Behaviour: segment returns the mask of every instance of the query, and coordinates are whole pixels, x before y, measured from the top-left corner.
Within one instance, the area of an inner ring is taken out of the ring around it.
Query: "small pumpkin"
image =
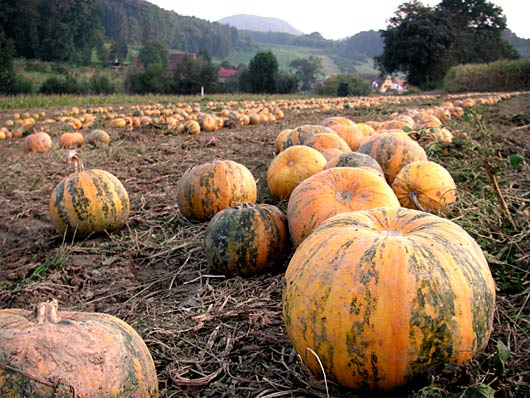
[[[104,313],[74,312],[58,311],[57,299],[38,304],[34,312],[20,309],[0,309],[0,338],[2,342],[0,350],[0,397],[23,397],[28,396],[42,398],[69,397],[100,398],[158,398],[158,382],[154,362],[144,341],[130,325],[118,318]]]
[[[444,213],[448,211],[450,205],[456,201],[456,185],[452,177],[447,169],[435,162],[431,161],[416,161],[408,164],[403,167],[396,176],[391,186],[402,206],[413,209],[436,213]]]
[[[289,244],[289,238],[286,215],[275,206],[268,204],[262,204],[242,203],[242,204],[224,209],[217,213],[210,221],[206,229],[203,245],[210,269],[215,274],[248,276],[281,263],[286,257]]]
[[[128,193],[117,177],[107,171],[98,169],[84,170],[83,166],[78,154],[74,151],[68,151],[66,162],[75,164],[75,173],[62,179],[52,193],[49,206],[51,220],[58,232],[80,238],[85,237],[92,233],[117,230],[126,223],[130,209]]]
[[[52,147],[52,140],[50,136],[45,132],[35,132],[25,137],[23,147],[25,153],[29,153],[33,152],[40,153],[45,153],[49,151]],[[12,135],[15,136],[15,134]]]
[[[302,181],[314,174],[323,170],[326,164],[326,160],[322,153],[315,149],[304,145],[295,145],[288,148],[278,154],[271,162],[267,171],[267,183],[270,190],[274,197],[280,199],[287,199],[295,187]]]
[[[435,364],[462,363],[472,358],[484,348],[490,336],[495,308],[495,284],[485,257],[477,243],[458,225],[441,217],[405,208],[378,208],[340,214],[322,223],[296,250],[285,273],[286,285],[283,297],[283,314],[287,333],[294,347],[310,370],[318,376],[323,370],[328,378],[347,388],[355,390],[390,391],[403,385]]]
[[[374,158],[379,164],[384,171],[385,177],[389,184],[392,184],[396,175],[403,166],[414,161],[423,161],[427,160],[427,156],[423,148],[415,141],[411,139],[404,133],[383,133],[375,134],[367,138],[359,147],[358,152],[366,154]]]
[[[60,137],[59,142],[59,146],[63,149],[72,149],[81,147],[84,143],[84,137],[81,133],[75,132],[64,132]]]
[[[388,207],[393,208],[400,207],[399,202],[389,185],[375,173],[359,168],[347,167],[325,169],[301,182],[293,191],[289,199],[287,211],[288,223],[292,241],[296,247],[319,225],[328,218],[339,213],[376,207]]]
[[[202,222],[208,221],[218,212],[228,207],[233,206],[239,203],[248,202],[255,203],[257,196],[257,189],[256,182],[250,170],[240,163],[230,160],[215,160],[197,166],[186,172],[179,181],[177,189],[177,202],[182,215],[188,219]]]
[[[184,123],[183,124],[183,128],[182,133],[192,135],[196,135],[200,133],[201,129],[200,124],[195,120],[188,120]]]

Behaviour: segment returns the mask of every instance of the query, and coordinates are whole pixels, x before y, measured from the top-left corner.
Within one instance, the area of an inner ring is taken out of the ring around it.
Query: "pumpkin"
[[[117,177],[107,171],[98,169],[84,170],[81,160],[75,151],[69,151],[67,155],[67,163],[75,163],[75,173],[62,179],[52,193],[49,206],[51,220],[59,233],[82,238],[92,233],[97,233],[105,231],[113,231],[120,228],[126,223],[130,209],[128,193]]]
[[[0,351],[0,396],[5,397],[24,397],[29,396],[37,398],[71,397],[96,398],[158,398],[158,383],[156,371],[150,352],[142,339],[129,324],[111,315],[100,313],[58,311],[57,299],[37,305],[35,312],[19,309],[0,309],[0,339],[2,343]]]
[[[280,199],[287,199],[295,187],[302,181],[314,174],[323,170],[327,163],[325,158],[322,153],[310,147],[303,145],[295,145],[288,148],[278,154],[271,162],[267,171],[267,183],[270,190],[274,197]]]
[[[340,150],[343,152],[348,152],[352,150],[347,143],[336,133],[318,133],[312,137],[304,144],[318,150],[322,152],[327,149],[335,148]]]
[[[311,141],[316,134],[323,133],[328,133],[335,134],[335,132],[329,128],[319,125],[303,125],[295,128],[286,135],[283,144],[283,149],[295,145],[304,145]]]
[[[384,174],[382,169],[375,159],[368,155],[356,152],[346,152],[338,155],[328,161],[326,165],[326,169],[334,167],[367,167],[371,168],[375,170],[382,175]]]
[[[389,184],[392,184],[396,175],[403,166],[414,161],[420,161],[427,160],[427,156],[423,148],[416,142],[411,139],[404,133],[380,133],[369,137],[363,141],[357,152],[366,154],[374,158],[379,164],[384,171],[385,177]]]
[[[203,246],[211,272],[216,274],[248,276],[279,264],[286,258],[289,241],[286,215],[280,210],[271,204],[262,204],[242,203],[242,204],[224,209],[217,213],[210,221],[206,229]]]
[[[52,141],[50,136],[45,132],[34,132],[36,133],[29,134],[24,140],[23,148],[25,153],[35,152],[38,153],[46,153],[51,149],[52,145]],[[14,132],[12,136],[15,136]]]
[[[376,207],[400,207],[399,201],[386,181],[374,173],[360,168],[345,167],[327,169],[315,174],[301,182],[293,191],[289,199],[287,210],[288,223],[292,241],[296,247],[320,224],[328,218],[339,213]]]
[[[378,208],[340,214],[327,220],[304,241],[295,252],[285,273],[286,285],[283,298],[283,315],[288,335],[295,349],[312,372],[320,375],[321,365],[327,377],[352,390],[389,391],[403,385],[432,365],[451,363],[461,364],[473,357],[485,347],[490,335],[495,308],[495,285],[486,260],[478,244],[458,225],[441,217],[410,209]]]
[[[209,132],[217,130],[217,122],[215,117],[209,114],[203,114],[199,117],[198,122],[202,131],[207,131]]]
[[[59,142],[59,146],[63,149],[71,149],[81,147],[84,143],[84,137],[81,133],[73,132],[64,132],[60,137]]]
[[[230,160],[215,160],[197,166],[186,172],[179,181],[177,189],[177,203],[182,214],[185,218],[202,222],[210,220],[216,213],[228,207],[245,202],[255,203],[257,196],[257,189],[256,182],[252,174],[243,164]]]
[[[331,129],[340,137],[347,143],[351,150],[356,151],[360,145],[364,137],[363,133],[361,131],[357,126],[353,125],[347,125],[336,124],[328,127]]]
[[[91,145],[98,147],[99,146],[105,146],[110,144],[111,139],[109,135],[106,131],[100,129],[96,129],[94,130],[88,134],[87,138],[87,142]]]
[[[445,213],[450,205],[456,201],[456,185],[450,173],[442,166],[437,163],[430,161],[417,161],[405,165],[396,176],[391,186],[402,206],[407,208],[416,209],[428,212]]]
[[[188,120],[183,124],[183,128],[182,133],[192,135],[196,135],[200,133],[201,129],[200,124],[195,120]]]
[[[285,129],[279,132],[277,136],[275,142],[275,146],[277,154],[278,153],[282,151],[284,147],[284,143],[287,138],[288,134],[294,129]]]
[[[111,120],[111,126],[114,127],[126,127],[127,125],[127,120],[124,118],[123,118],[119,117],[121,118],[116,118]]]
[[[320,124],[323,126],[327,127],[331,127],[335,125],[350,126],[355,126],[355,123],[351,120],[345,117],[341,116],[332,116],[324,119]]]

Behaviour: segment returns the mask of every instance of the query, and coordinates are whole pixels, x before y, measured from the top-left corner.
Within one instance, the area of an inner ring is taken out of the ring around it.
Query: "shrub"
[[[444,81],[444,88],[449,92],[476,91],[501,91],[524,90],[530,89],[530,59],[523,59],[521,60],[505,60],[482,64],[473,64],[459,65],[451,68],[446,75]]]
[[[87,94],[89,90],[88,89],[88,84],[79,80],[72,74],[68,74],[65,76],[56,76],[48,78],[42,85],[39,91],[44,94]]]
[[[371,90],[370,83],[366,80],[350,74],[339,74],[325,79],[320,85],[316,87],[315,91],[317,94],[329,96],[365,96],[370,94]]]
[[[99,73],[94,73],[90,79],[90,92],[94,94],[112,94],[116,92],[116,88],[111,80],[108,75]]]

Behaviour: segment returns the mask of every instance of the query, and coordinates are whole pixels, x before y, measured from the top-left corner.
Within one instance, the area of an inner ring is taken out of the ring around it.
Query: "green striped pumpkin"
[[[58,231],[62,234],[74,235],[80,238],[85,237],[92,233],[117,230],[126,223],[131,208],[127,191],[117,177],[107,171],[98,169],[80,171],[66,177],[57,185],[52,193],[49,206],[51,220]]]
[[[118,318],[107,314],[98,313],[57,311],[57,300],[39,304],[34,312],[20,309],[0,309],[0,394],[1,398],[20,398],[24,397],[41,398],[71,397],[96,398],[158,398],[158,382],[155,366],[149,350],[140,336],[130,325]]]
[[[411,209],[376,208],[362,211],[343,213],[330,218],[305,239],[293,255],[286,272],[286,286],[283,298],[283,314],[288,336],[302,359],[315,374],[321,374],[320,360],[327,377],[348,388],[356,390],[387,391],[400,387],[432,365],[446,363],[462,364],[484,349],[490,335],[495,307],[495,286],[485,257],[477,243],[458,225],[444,218]]]
[[[222,210],[211,219],[205,232],[204,243],[204,248],[210,269],[213,273],[231,276],[237,275],[246,276],[254,274],[262,270],[280,264],[286,257],[289,244],[289,237],[286,217],[282,211],[275,206],[268,204],[260,204],[245,203]]]

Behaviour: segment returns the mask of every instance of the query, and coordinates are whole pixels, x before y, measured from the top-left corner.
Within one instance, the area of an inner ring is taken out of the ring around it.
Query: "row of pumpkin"
[[[177,199],[180,211],[187,218],[208,223],[204,240],[204,248],[211,271],[228,275],[249,275],[285,260],[290,241],[294,244],[295,250],[285,273],[286,284],[283,296],[283,317],[290,340],[303,361],[315,375],[322,375],[352,390],[389,391],[402,386],[432,366],[448,363],[462,364],[480,353],[487,343],[491,332],[495,307],[495,284],[483,252],[471,236],[456,224],[442,217],[456,198],[456,187],[448,171],[440,165],[428,160],[423,148],[402,130],[372,130],[361,139],[355,153],[341,136],[344,129],[331,127],[339,125],[359,129],[351,120],[334,117],[323,120],[322,125],[305,125],[280,133],[276,142],[279,153],[271,161],[267,175],[269,189],[275,198],[288,200],[286,216],[276,205],[256,203],[256,183],[250,171],[243,165],[231,160],[220,160],[200,165],[187,172],[181,179]]]
[[[229,275],[251,275],[271,265],[284,262],[289,253],[290,240],[296,248],[285,273],[286,284],[283,296],[283,315],[288,335],[305,364],[318,376],[323,371],[328,378],[354,390],[391,390],[402,385],[431,365],[447,362],[460,364],[476,355],[488,342],[495,305],[495,288],[488,265],[480,248],[464,230],[447,219],[421,211],[403,208],[396,194],[399,181],[406,181],[403,189],[416,195],[403,194],[401,199],[411,198],[410,206],[443,213],[455,198],[454,185],[438,186],[431,194],[421,183],[440,184],[442,167],[428,161],[422,148],[402,131],[383,131],[381,125],[362,127],[350,121],[334,118],[316,126],[301,126],[280,134],[277,140],[278,155],[270,163],[267,179],[271,193],[280,200],[288,200],[287,215],[273,204],[256,204],[257,190],[254,176],[244,165],[230,160],[219,160],[197,166],[184,174],[178,185],[177,201],[181,214],[189,219],[208,223],[204,238],[204,250],[212,271]],[[134,330],[118,319],[104,314],[58,313],[56,301],[40,304],[33,313],[20,310],[0,310],[1,324],[13,326],[0,330],[0,339],[8,343],[1,353],[0,390],[5,396],[12,396],[11,386],[45,396],[53,396],[64,389],[80,396],[117,396],[154,397],[158,395],[156,373],[149,351]],[[120,228],[127,220],[130,205],[127,191],[116,177],[103,170],[84,170],[77,153],[69,151],[67,161],[76,164],[76,172],[59,183],[51,195],[50,217],[59,232],[83,237],[95,232]],[[88,351],[76,354],[76,365],[65,359],[54,363],[53,375],[43,366],[52,351],[58,353],[76,347],[84,347],[86,341],[92,342]],[[362,137],[356,150],[340,134],[345,131],[361,130]],[[28,347],[38,347],[43,336],[57,336],[55,344],[48,339],[45,347],[31,350],[35,356],[28,355]],[[436,176],[423,175],[420,165],[432,167]],[[411,122],[402,116],[394,115],[392,121]],[[115,367],[119,364],[131,364],[132,368]],[[409,177],[417,176],[419,182],[410,182]],[[101,361],[92,361],[95,354]]]

